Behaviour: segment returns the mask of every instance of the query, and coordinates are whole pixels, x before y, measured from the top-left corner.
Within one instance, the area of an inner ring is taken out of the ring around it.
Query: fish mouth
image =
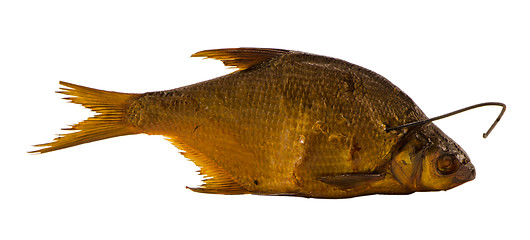
[[[474,166],[470,163],[468,163],[464,165],[460,167],[460,168],[455,174],[455,180],[461,184],[465,182],[471,181],[475,179],[476,175],[476,171]]]

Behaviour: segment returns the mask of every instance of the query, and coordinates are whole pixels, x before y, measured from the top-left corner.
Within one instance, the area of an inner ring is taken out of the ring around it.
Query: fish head
[[[430,191],[447,190],[458,186],[475,178],[475,169],[468,156],[462,148],[433,124],[431,123],[410,130],[404,137],[400,148],[393,156],[391,170],[394,177],[406,189],[413,191]]]

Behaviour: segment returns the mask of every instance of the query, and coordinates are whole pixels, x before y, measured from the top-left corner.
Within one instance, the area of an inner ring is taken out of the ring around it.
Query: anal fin
[[[180,150],[184,151],[182,154],[187,158],[194,162],[200,169],[199,173],[206,176],[201,186],[194,188],[186,187],[193,191],[203,193],[226,194],[248,194],[250,192],[238,183],[230,173],[218,165],[215,161],[181,141],[175,137],[171,137],[167,139]]]

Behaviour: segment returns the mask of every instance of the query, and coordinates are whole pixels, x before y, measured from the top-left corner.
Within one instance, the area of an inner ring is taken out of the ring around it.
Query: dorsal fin
[[[206,50],[195,53],[190,57],[200,57],[211,58],[219,60],[223,62],[225,66],[235,67],[239,69],[239,70],[243,70],[255,65],[265,62],[290,52],[292,51],[287,50],[275,49],[267,48],[228,48],[224,49],[220,49]]]

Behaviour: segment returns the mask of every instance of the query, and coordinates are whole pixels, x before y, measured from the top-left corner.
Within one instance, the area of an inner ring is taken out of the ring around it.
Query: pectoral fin
[[[384,179],[384,174],[343,174],[341,175],[329,176],[321,177],[319,180],[330,185],[343,189],[351,189],[363,186],[366,186],[374,182],[379,181]]]

